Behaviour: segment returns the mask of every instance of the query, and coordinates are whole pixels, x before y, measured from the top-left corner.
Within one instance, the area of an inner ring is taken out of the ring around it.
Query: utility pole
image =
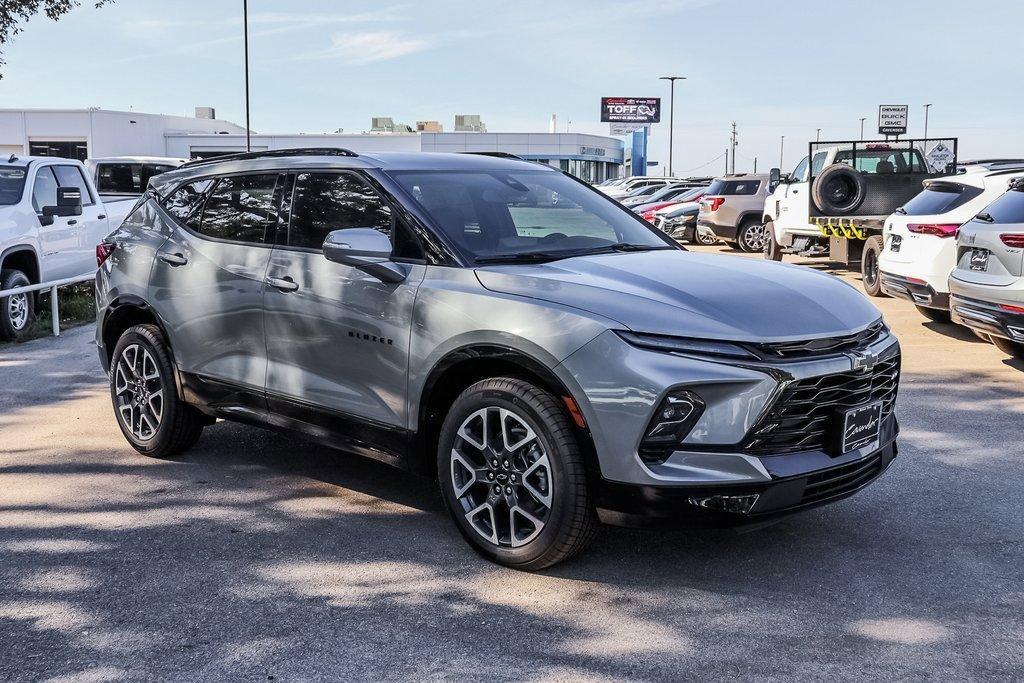
[[[725,174],[727,175],[729,172],[729,150],[727,147],[724,155],[725,159]]]
[[[925,110],[924,127],[924,138],[927,139],[928,135],[928,122],[929,110],[932,105],[933,104],[929,103],[923,105]]]
[[[864,126],[866,118],[867,117],[862,117],[858,120],[860,120],[860,141],[864,141]]]
[[[753,173],[756,174],[757,172],[757,158],[755,155],[753,163]]]
[[[735,174],[735,162],[737,142],[737,124],[733,120],[732,125],[731,140],[730,144],[732,152],[731,172]]]
[[[779,165],[780,171],[783,167],[784,161],[784,141],[785,137],[783,134],[780,139],[780,161]]]
[[[243,0],[244,49],[245,79],[245,100],[246,122],[246,152],[251,151],[250,103],[249,80],[249,56],[248,33],[248,23],[247,0]]]
[[[687,77],[679,76],[663,76],[658,79],[670,81],[670,117],[669,140],[669,149],[668,172],[669,177],[673,175],[673,143],[674,121],[674,85],[676,80],[685,80]]]
[[[821,128],[817,128],[816,131],[816,142],[820,141],[820,136]]]

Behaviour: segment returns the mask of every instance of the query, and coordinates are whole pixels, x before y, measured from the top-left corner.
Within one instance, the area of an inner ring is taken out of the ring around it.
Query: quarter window
[[[34,208],[37,213],[41,213],[43,208],[47,206],[55,206],[57,202],[57,190],[58,184],[53,172],[52,167],[46,166],[39,169],[36,173],[33,189],[33,202]]]
[[[278,174],[262,174],[258,175],[230,176],[221,178],[205,203],[199,232],[208,237],[232,241],[260,244],[266,242],[266,231],[276,217],[275,190]]]

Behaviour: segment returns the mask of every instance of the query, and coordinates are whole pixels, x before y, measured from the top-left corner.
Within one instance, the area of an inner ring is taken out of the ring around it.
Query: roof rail
[[[469,151],[460,153],[463,154],[485,156],[497,158],[512,159],[526,161],[526,160],[519,156],[510,153],[497,151]]]
[[[265,150],[252,152],[247,152],[202,158],[187,162],[180,168],[189,168],[202,165],[227,161],[297,156],[334,156],[355,157],[359,156],[355,152],[342,148],[328,148],[300,148]]]

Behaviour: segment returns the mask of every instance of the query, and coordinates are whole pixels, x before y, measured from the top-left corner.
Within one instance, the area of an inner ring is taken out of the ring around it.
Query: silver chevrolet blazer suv
[[[486,559],[524,570],[543,569],[578,553],[602,524],[681,526],[751,525],[850,496],[876,479],[895,459],[898,427],[894,410],[900,371],[900,346],[875,307],[850,284],[808,268],[731,256],[689,252],[614,201],[555,168],[502,154],[360,154],[333,148],[257,152],[200,160],[155,177],[127,219],[97,247],[97,345],[119,427],[130,444],[143,455],[167,459],[185,452],[219,419],[278,429],[436,479],[445,505],[465,540]]]

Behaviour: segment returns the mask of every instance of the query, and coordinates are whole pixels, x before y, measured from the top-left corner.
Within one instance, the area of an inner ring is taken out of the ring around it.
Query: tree
[[[0,0],[0,46],[4,45],[11,41],[22,29],[21,23],[25,22],[42,10],[52,20],[57,20],[74,8],[81,4],[80,0]],[[112,0],[94,0],[94,4],[97,8],[114,1]],[[0,69],[4,66],[3,54],[0,50]],[[0,71],[0,80],[4,76]]]

